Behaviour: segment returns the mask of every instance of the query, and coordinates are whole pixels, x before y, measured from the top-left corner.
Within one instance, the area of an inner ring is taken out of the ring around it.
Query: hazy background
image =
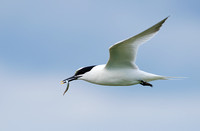
[[[83,0],[0,0],[0,131],[56,131],[60,130],[75,131],[171,131],[200,131],[200,88],[199,84],[200,64],[200,45],[199,41],[200,33],[200,0],[153,0],[149,1],[145,0],[109,0],[105,1]],[[183,76],[188,78],[182,80],[160,81],[151,82],[154,86],[153,88],[145,87],[139,85],[124,87],[112,87],[95,85],[81,81],[72,82],[69,90],[64,97],[63,95],[66,85],[60,85],[60,81],[74,74],[77,69],[84,66],[107,63],[108,57],[108,48],[114,43],[136,34],[155,24],[170,15],[169,19],[165,22],[159,33],[149,42],[141,46],[136,62],[140,69],[157,74],[169,76]]]

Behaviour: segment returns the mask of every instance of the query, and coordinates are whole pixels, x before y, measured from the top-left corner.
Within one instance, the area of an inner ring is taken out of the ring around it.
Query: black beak
[[[65,78],[62,82],[62,84],[66,83],[66,81],[70,82],[71,81],[76,80],[81,76],[74,76],[70,77],[66,79]]]

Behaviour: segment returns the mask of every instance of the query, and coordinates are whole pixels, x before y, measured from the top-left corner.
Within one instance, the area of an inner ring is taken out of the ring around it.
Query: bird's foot
[[[144,86],[148,86],[153,87],[153,85],[149,83],[142,80],[140,80],[140,84]]]

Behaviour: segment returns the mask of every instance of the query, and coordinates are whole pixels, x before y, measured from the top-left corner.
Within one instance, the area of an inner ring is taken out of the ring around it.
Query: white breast
[[[119,86],[125,86],[137,84],[139,83],[139,80],[143,80],[148,81],[154,80],[157,75],[152,74],[141,71],[138,69],[121,69],[123,70],[118,69],[108,70],[109,69],[105,68],[105,65],[99,65],[95,67],[90,71],[83,75],[80,79],[93,83],[101,85]]]

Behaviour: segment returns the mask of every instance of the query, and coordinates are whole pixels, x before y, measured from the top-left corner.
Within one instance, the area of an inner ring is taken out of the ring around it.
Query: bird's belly
[[[139,84],[141,79],[142,81],[144,77],[143,72],[137,69],[124,69],[108,70],[104,68],[94,71],[90,73],[92,74],[88,73],[87,77],[82,78],[82,80],[88,81],[88,82],[101,85],[116,86],[127,86],[137,84]]]
[[[135,81],[118,80],[114,80],[110,79],[111,80],[101,81],[94,81],[96,82],[92,81],[88,81],[95,84],[103,85],[112,86],[127,86],[137,84],[140,82],[135,80]]]
[[[101,78],[90,81],[88,81],[88,82],[101,85],[114,86],[127,86],[137,84],[139,83],[138,79],[133,78],[129,77],[115,76],[108,76],[106,77],[101,77]]]

